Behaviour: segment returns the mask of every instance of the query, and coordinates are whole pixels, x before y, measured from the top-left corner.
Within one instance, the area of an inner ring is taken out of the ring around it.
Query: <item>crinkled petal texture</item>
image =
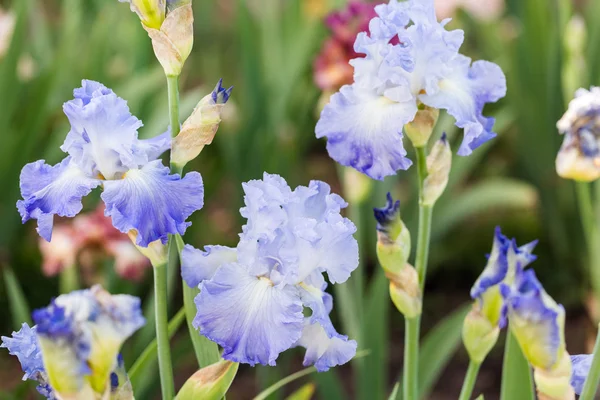
[[[506,94],[506,79],[500,68],[491,62],[479,61],[471,65],[471,60],[458,52],[464,40],[464,34],[462,30],[447,31],[444,27],[447,21],[437,22],[432,1],[414,0],[402,2],[393,1],[376,7],[377,16],[370,21],[368,33],[362,32],[357,36],[354,48],[357,53],[366,55],[349,62],[354,68],[354,84],[344,87],[330,98],[330,102],[324,109],[316,128],[317,137],[327,137],[329,155],[342,165],[351,166],[377,180],[411,166],[402,143],[402,129],[405,124],[412,121],[421,102],[433,108],[446,109],[456,120],[456,126],[464,128],[465,136],[458,155],[467,155],[480,145],[496,135],[491,131],[495,120],[483,116],[482,112],[486,103],[497,101]]]
[[[202,281],[212,279],[216,271],[221,265],[237,261],[237,252],[235,248],[217,245],[213,246],[205,246],[205,252],[195,248],[190,245],[186,245],[181,253],[181,271],[182,277],[188,286],[194,288],[199,286]]]
[[[296,288],[292,286],[279,287],[274,285],[268,279],[250,275],[243,265],[236,263],[221,265],[211,280],[202,282],[201,292],[195,300],[198,311],[193,324],[204,335],[224,348],[223,358],[252,365],[258,364],[275,365],[275,361],[281,352],[291,347],[301,337],[303,321],[302,305]]]
[[[304,366],[314,365],[318,372],[324,372],[335,366],[344,364],[352,359],[356,355],[357,343],[353,340],[348,340],[347,336],[341,335],[336,332],[332,333],[327,332],[319,323],[311,323],[307,317],[301,337],[297,345],[307,348],[303,363]]]
[[[571,356],[572,370],[571,381],[571,385],[577,395],[580,395],[583,390],[583,388],[591,367],[593,359],[593,354],[583,354],[579,355]]]
[[[36,324],[46,370],[51,386],[61,395],[81,394],[83,390],[92,390],[97,393],[103,393],[108,383],[110,374],[116,366],[117,357],[123,342],[146,322],[141,311],[139,299],[128,295],[111,295],[98,285],[90,289],[72,292],[58,297],[48,307],[34,311],[33,318]],[[88,383],[92,389],[85,389]]]
[[[327,137],[327,150],[332,158],[342,165],[350,166],[374,179],[382,180],[386,176],[394,174],[399,169],[408,169],[412,163],[408,158],[402,142],[403,137],[402,130],[403,126],[414,118],[417,110],[416,103],[401,103],[393,102],[382,96],[378,96],[351,86],[344,86],[340,91],[332,96],[329,104],[325,107],[317,124],[316,133],[317,138]]]
[[[63,109],[71,124],[71,129],[61,149],[73,156],[74,161],[87,173],[93,176],[100,174],[106,179],[119,179],[129,168],[136,168],[146,160],[145,155],[141,155],[138,148],[137,130],[142,126],[142,122],[131,114],[126,101],[120,98],[109,89],[96,82],[83,81],[83,87],[75,90],[75,99],[71,100],[64,104]]]
[[[563,306],[559,305],[544,291],[533,270],[522,271],[518,270],[515,284],[512,288],[503,284],[501,289],[502,295],[506,299],[511,330],[515,336],[528,361],[535,367],[550,370],[558,361],[565,350],[564,331],[565,312]]]
[[[112,217],[113,225],[122,232],[126,233],[132,230],[137,231],[137,245],[147,247],[149,243],[160,239],[165,244],[168,239],[168,234],[184,234],[190,223],[185,221],[193,212],[202,208],[203,204],[203,185],[201,175],[196,172],[190,172],[182,178],[177,174],[169,175],[169,168],[162,165],[160,159],[144,165],[141,169],[135,169],[128,171],[124,179],[116,181],[105,181],[104,186],[104,191],[101,196],[106,205],[105,215]]]
[[[35,380],[39,374],[44,373],[44,366],[41,352],[36,334],[36,327],[30,328],[27,323],[23,323],[21,329],[17,332],[13,332],[12,337],[1,337],[2,343],[0,347],[7,348],[10,354],[17,357],[25,374],[22,380],[31,379]]]
[[[483,108],[486,103],[495,102],[506,95],[506,78],[498,65],[485,61],[477,61],[471,65],[471,59],[458,54],[449,64],[449,73],[441,79],[435,88],[418,97],[422,102],[431,107],[447,110],[456,120],[456,125],[464,130],[464,139],[458,151],[459,155],[466,156],[471,154],[473,150],[496,136],[492,131],[495,119],[482,116]]]
[[[41,160],[25,165],[21,173],[20,180],[21,193],[24,200],[17,201],[17,207],[21,215],[23,223],[33,218],[38,220],[38,232],[47,242],[51,240],[53,221],[53,216],[72,217],[79,213],[82,208],[82,198],[91,192],[91,190],[100,184],[100,180],[90,178],[73,162],[71,157],[66,157],[61,163],[51,166]]]

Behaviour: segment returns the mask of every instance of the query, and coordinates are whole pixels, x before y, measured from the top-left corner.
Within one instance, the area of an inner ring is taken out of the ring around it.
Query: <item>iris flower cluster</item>
[[[74,398],[97,399],[103,398],[118,399],[133,398],[130,383],[124,370],[123,361],[119,354],[121,346],[128,337],[145,324],[140,307],[140,299],[126,295],[111,295],[98,285],[90,289],[78,291],[56,297],[48,307],[34,311],[33,318],[35,325],[30,328],[25,322],[19,332],[13,332],[12,337],[2,337],[2,347],[7,348],[11,354],[17,356],[25,373],[23,378],[38,381],[38,392],[50,400]]]
[[[169,234],[183,234],[190,223],[185,220],[195,211],[203,207],[203,183],[199,172],[189,172],[183,178],[176,174],[171,174],[158,157],[171,146],[170,132],[146,140],[138,139],[138,130],[143,123],[130,113],[127,103],[101,83],[83,80],[81,88],[75,89],[73,99],[64,104],[63,109],[71,124],[71,128],[61,148],[68,155],[59,163],[52,166],[41,160],[26,165],[21,172],[21,192],[23,199],[17,202],[17,207],[23,220],[36,219],[38,223],[38,232],[47,242],[51,240],[54,216],[73,217],[82,210],[82,198],[99,186],[103,187],[102,199],[106,206],[105,215],[111,217],[114,227],[120,231],[134,236],[137,246],[146,247],[152,242],[159,240],[166,244]]]
[[[416,120],[418,111],[444,109],[456,119],[456,125],[464,130],[464,139],[458,151],[459,155],[468,156],[474,149],[495,136],[493,132],[494,119],[483,116],[482,112],[486,103],[495,102],[506,94],[506,84],[504,74],[496,64],[485,61],[477,61],[471,64],[471,59],[458,52],[465,36],[462,30],[446,31],[445,26],[450,20],[437,21],[432,0],[411,0],[403,2],[392,0],[387,4],[378,5],[375,9],[378,16],[369,21],[369,31],[358,34],[354,46],[355,51],[366,56],[350,61],[354,69],[354,82],[341,88],[331,99],[323,111],[316,127],[317,138],[328,137],[327,148],[330,156],[342,165],[350,166],[374,179],[382,179],[400,169],[407,169],[412,164],[403,145],[403,127]]]
[[[465,320],[463,332],[463,340],[472,360],[480,364],[496,342],[499,330],[508,324],[512,333],[518,342],[526,358],[533,368],[538,393],[550,399],[573,398],[573,392],[580,394],[591,364],[591,355],[581,355],[570,357],[566,350],[564,334],[565,318],[565,311],[562,305],[556,303],[544,290],[533,270],[524,268],[537,258],[532,253],[537,241],[519,247],[514,239],[510,240],[497,228],[495,233],[493,246],[487,265],[471,290],[471,295],[475,302],[472,310]]]
[[[254,180],[243,184],[245,205],[239,212],[248,221],[243,227],[238,247],[208,246],[202,251],[186,245],[182,253],[182,277],[191,288],[200,287],[200,294],[196,298],[197,313],[193,323],[200,333],[222,346],[224,359],[251,364],[274,365],[280,353],[294,346],[306,347],[304,365],[314,364],[319,372],[347,362],[355,355],[357,344],[336,331],[329,317],[332,307],[332,296],[325,292],[327,285],[323,273],[327,274],[328,279],[332,284],[345,282],[358,264],[358,245],[353,235],[357,229],[351,221],[341,216],[339,211],[348,205],[341,197],[330,192],[330,187],[324,182],[312,181],[308,187],[299,186],[293,191],[282,177],[265,173],[262,180]],[[306,307],[312,312],[308,318],[303,315]]]

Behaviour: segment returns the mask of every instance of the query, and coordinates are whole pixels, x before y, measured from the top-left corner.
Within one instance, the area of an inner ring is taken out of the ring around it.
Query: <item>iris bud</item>
[[[197,157],[203,149],[205,145],[211,144],[220,124],[222,111],[230,96],[233,87],[226,89],[222,87],[222,78],[212,93],[204,97],[195,108],[189,118],[185,121],[179,134],[174,138],[172,143],[171,160],[172,163],[182,168],[190,161]]]
[[[405,264],[403,268],[397,273],[385,273],[390,281],[389,289],[391,299],[398,310],[407,318],[414,318],[421,314],[422,308],[421,292],[418,274],[415,268],[409,264]]]
[[[575,400],[575,394],[570,382],[571,380],[572,366],[570,356],[565,350],[562,356],[556,366],[550,370],[546,370],[539,368],[534,368],[534,378],[539,400]]]
[[[189,378],[176,396],[175,400],[192,400],[196,399],[211,400],[219,400],[225,395],[236,375],[239,365],[237,362],[221,360],[216,363],[203,368],[198,371]]]
[[[414,147],[423,147],[427,144],[439,117],[439,110],[425,105],[421,104],[412,122],[409,123],[404,126],[404,130],[406,134],[411,141]]]
[[[464,321],[462,335],[464,345],[472,361],[479,364],[483,362],[485,358],[496,343],[499,335],[500,330],[499,326],[491,323],[489,319],[485,317],[480,313],[477,304],[473,308],[467,315]]]
[[[427,165],[428,175],[424,181],[423,190],[422,203],[425,205],[433,206],[444,191],[447,185],[451,168],[452,154],[446,135],[444,133],[439,141],[437,141],[433,147],[431,152],[427,158]]]
[[[163,244],[160,239],[150,243],[147,247],[143,247],[136,244],[137,231],[131,230],[128,235],[133,243],[136,247],[145,257],[149,259],[151,263],[154,267],[166,264],[168,260],[167,245]]]
[[[404,268],[410,255],[411,247],[411,240],[410,233],[400,217],[400,201],[394,201],[390,193],[388,193],[386,206],[382,208],[374,208],[374,214],[377,222],[377,233],[378,237],[377,248],[377,253],[379,261],[386,273],[397,274]]]
[[[164,0],[118,0],[121,2],[129,2],[131,10],[138,15],[143,25],[148,28],[159,29],[165,19],[166,9],[166,5]]]

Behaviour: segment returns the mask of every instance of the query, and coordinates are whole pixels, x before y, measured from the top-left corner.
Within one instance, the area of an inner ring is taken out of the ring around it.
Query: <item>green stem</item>
[[[426,151],[425,147],[417,147],[416,149],[419,188],[419,221],[418,236],[415,265],[419,278],[421,293],[421,297],[424,289],[431,231],[432,212],[433,210],[432,206],[424,205],[422,201],[423,187],[423,183],[428,174],[426,163]],[[404,400],[417,400],[419,396],[418,390],[419,347],[420,325],[420,316],[414,318],[405,320],[405,337],[403,389]]]
[[[600,383],[600,335],[597,335],[596,342],[594,347],[592,363],[581,394],[580,396],[580,400],[594,400],[598,387]],[[599,332],[600,330],[600,324],[599,326]]]
[[[459,400],[469,400],[471,397],[476,380],[481,364],[475,362],[471,360],[464,380],[460,395]]]
[[[76,290],[80,289],[79,282],[79,278],[77,266],[73,265],[65,268],[60,272],[59,281],[59,289],[61,294],[69,293]]]
[[[160,377],[163,400],[172,400],[175,394],[174,389],[173,374],[170,350],[167,310],[167,268],[173,266],[169,265],[163,264],[154,267],[155,310],[156,330],[156,336],[158,347],[158,353]]]
[[[168,93],[169,109],[169,119],[171,131],[171,136],[174,137],[178,135],[180,131],[179,112],[179,76],[167,76]]]
[[[576,185],[577,198],[579,207],[581,221],[585,235],[589,262],[588,266],[595,298],[596,302],[600,302],[600,233],[594,210],[593,201],[589,182],[577,182]],[[591,316],[596,319],[599,316]]]

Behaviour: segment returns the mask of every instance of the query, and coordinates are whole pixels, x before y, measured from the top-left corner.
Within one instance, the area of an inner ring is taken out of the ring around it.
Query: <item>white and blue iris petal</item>
[[[201,334],[214,341],[224,348],[223,358],[252,365],[259,364],[274,365],[280,353],[290,348],[301,337],[303,320],[302,306],[296,286],[275,286],[268,278],[252,276],[242,264],[230,263],[221,266],[210,281],[204,281],[201,285],[201,291],[195,300],[198,311],[194,321],[194,326],[199,329]]]
[[[54,215],[65,217],[73,217],[82,210],[82,198],[90,193],[92,189],[100,185],[101,181],[88,176],[72,161],[71,157],[66,157],[61,163],[51,166],[41,160],[25,165],[20,175],[20,186],[23,199],[17,202],[17,207],[24,223],[30,219],[37,219],[38,223],[37,231],[47,242],[51,240]]]
[[[169,168],[163,165],[159,159],[145,165],[140,169],[133,169],[128,171],[122,180],[104,181],[104,190],[101,196],[106,205],[105,215],[110,216],[115,227],[125,233],[134,230],[138,232],[136,240],[139,246],[147,247],[149,243],[160,239],[165,244],[168,239],[168,234],[184,234],[187,228],[191,223],[185,221],[192,213],[203,207],[203,188],[202,179],[199,173],[193,172],[188,173],[182,178],[177,174],[169,175]]]
[[[331,97],[330,102],[324,109],[316,128],[317,138],[328,137],[327,149],[331,157],[342,165],[350,166],[375,179],[381,179],[411,165],[403,145],[402,127],[413,120],[421,103],[433,108],[446,109],[456,120],[456,125],[466,132],[458,154],[467,155],[480,145],[495,136],[492,130],[494,120],[483,116],[482,111],[486,103],[495,102],[506,94],[505,76],[497,65],[487,62],[477,62],[472,65],[470,59],[457,53],[465,37],[462,30],[447,31],[444,26],[448,21],[436,22],[433,0],[399,2],[392,0],[388,4],[375,7],[378,15],[369,24],[370,35],[362,31],[356,38],[355,51],[366,56],[349,62],[354,68],[354,83],[343,87]]]
[[[583,354],[571,356],[572,370],[571,380],[571,384],[576,394],[580,395],[583,390],[584,385],[589,373],[592,364],[593,358],[593,354]]]
[[[563,306],[555,303],[553,299],[545,292],[541,284],[537,279],[533,270],[522,271],[519,267],[514,285],[501,284],[501,292],[506,302],[511,330],[515,335],[528,361],[535,367],[549,370],[557,363],[565,348],[563,332],[564,326],[565,312]]]
[[[320,323],[312,323],[311,323],[308,317],[305,321],[302,336],[296,345],[306,347],[306,352],[303,362],[304,366],[314,365],[318,372],[327,372],[330,368],[347,363],[355,356],[357,347],[357,342],[353,340],[348,340],[347,336],[338,334],[336,331],[328,332]]]
[[[13,332],[12,337],[1,337],[2,342],[0,348],[7,348],[10,354],[17,357],[25,374],[22,380],[34,380],[38,382],[37,391],[50,400],[57,400],[54,390],[48,383],[45,372],[42,354],[37,336],[37,329],[35,326],[31,328],[24,322],[21,328],[18,332]]]
[[[237,252],[235,248],[217,245],[213,246],[205,246],[205,251],[196,249],[190,245],[186,245],[181,253],[181,271],[182,277],[188,286],[192,288],[198,287],[202,281],[211,279],[219,267],[224,264],[237,261]]]

